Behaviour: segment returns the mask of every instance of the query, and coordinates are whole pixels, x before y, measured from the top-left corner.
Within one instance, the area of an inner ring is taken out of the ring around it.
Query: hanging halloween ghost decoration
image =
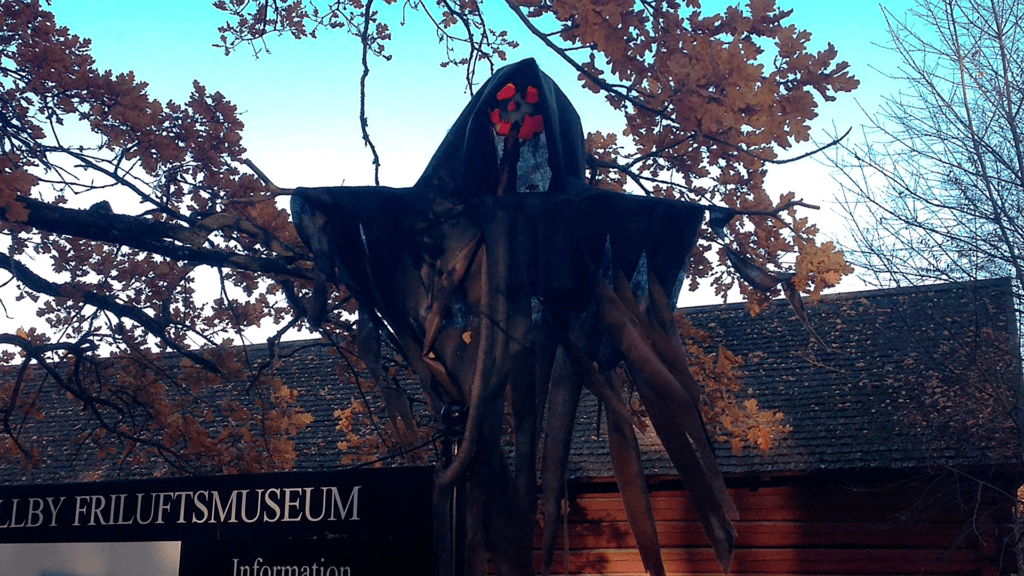
[[[406,392],[380,378],[381,335],[411,364],[435,414],[457,405],[464,407],[464,435],[452,463],[437,472],[435,500],[438,534],[443,539],[454,486],[464,482],[465,535],[464,556],[457,559],[469,575],[484,575],[490,560],[499,574],[534,574],[532,550],[538,505],[544,518],[542,572],[550,572],[573,424],[581,391],[585,386],[604,404],[613,468],[645,568],[650,574],[665,574],[635,432],[617,380],[617,367],[624,362],[654,426],[694,503],[719,562],[728,571],[735,534],[731,521],[738,516],[727,492],[699,412],[701,386],[692,378],[672,313],[707,207],[690,203],[619,194],[588,187],[584,179],[585,155],[581,120],[563,92],[530,59],[501,68],[479,90],[453,125],[417,183],[412,188],[360,187],[298,188],[292,196],[293,222],[315,258],[315,280],[308,318],[314,327],[324,320],[329,284],[343,284],[358,302],[357,349],[378,381],[387,409],[400,430],[413,434],[416,430]],[[714,224],[719,228],[734,215],[728,209],[715,209]],[[502,429],[507,409],[512,415],[512,431]],[[759,272],[741,260],[736,265],[749,275]]]

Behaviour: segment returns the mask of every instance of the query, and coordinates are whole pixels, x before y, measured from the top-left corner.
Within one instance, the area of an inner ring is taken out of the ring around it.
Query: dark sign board
[[[49,542],[90,542],[181,541],[199,551],[202,543],[220,541],[280,541],[318,538],[356,550],[397,550],[419,542],[430,566],[432,469],[428,467],[180,478],[131,481],[0,487],[0,543]],[[259,563],[265,564],[271,560],[269,547]],[[227,557],[236,557],[222,548]],[[311,557],[322,552],[310,551]],[[318,544],[304,544],[312,549]]]

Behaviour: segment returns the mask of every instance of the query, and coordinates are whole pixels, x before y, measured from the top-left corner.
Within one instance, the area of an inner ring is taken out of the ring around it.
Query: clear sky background
[[[228,57],[212,45],[218,41],[217,27],[227,19],[206,0],[53,0],[51,8],[60,24],[93,41],[93,54],[100,68],[118,72],[131,71],[150,84],[150,94],[161,99],[186,100],[194,79],[224,94],[238,106],[246,126],[243,135],[249,157],[280,187],[372,184],[371,154],[362,143],[358,123],[358,82],[361,69],[358,39],[338,31],[323,31],[320,38],[296,41],[289,37],[269,38],[270,53],[255,58],[246,47]],[[381,159],[381,184],[407,186],[416,180],[446,131],[469,98],[462,69],[440,69],[442,50],[423,14],[409,12],[406,26],[393,27],[394,40],[387,46],[393,60],[371,59],[367,103],[370,132]],[[840,133],[865,121],[861,109],[875,110],[881,96],[899,88],[876,70],[891,71],[896,67],[891,54],[878,46],[888,40],[881,6],[868,1],[777,0],[780,8],[795,10],[789,21],[812,33],[811,49],[822,49],[831,41],[862,83],[858,91],[821,106],[811,137],[823,142],[834,125]],[[581,88],[573,70],[546,52],[511,15],[497,20],[491,15],[491,26],[505,27],[522,46],[510,54],[510,61],[533,56],[564,90],[580,112],[586,130],[621,130],[622,123],[601,98]],[[838,187],[829,176],[829,169],[812,158],[769,169],[769,191],[774,197],[792,189],[802,199],[825,207],[811,218],[820,222],[825,237],[841,237],[843,225],[830,206]],[[912,4],[911,0],[890,0],[884,4],[900,16]],[[730,3],[704,2],[705,11],[719,11]],[[861,283],[845,282],[839,290],[857,289]],[[496,0],[493,14],[508,13]],[[782,156],[798,154],[808,148],[798,147]],[[384,10],[400,10],[400,3]]]
[[[358,88],[360,53],[357,39],[337,31],[324,31],[319,39],[270,38],[270,52],[256,59],[245,47],[228,57],[212,45],[219,39],[216,29],[227,17],[212,7],[210,0],[105,0],[101,1],[53,0],[52,8],[61,24],[93,41],[93,53],[100,67],[119,72],[133,70],[138,78],[149,83],[151,96],[179,101],[187,98],[194,78],[236,102],[246,125],[244,140],[251,158],[281,186],[363,184],[372,182],[371,156],[363,145],[358,128]],[[389,45],[392,61],[372,60],[369,81],[368,111],[371,134],[382,159],[382,184],[399,186],[413,183],[446,131],[469,98],[461,69],[440,69],[441,49],[421,14],[410,12],[405,26],[393,29],[395,40]],[[832,42],[863,83],[858,92],[822,106],[816,126],[829,127],[834,123],[842,129],[862,122],[856,99],[873,108],[879,95],[893,87],[871,67],[887,68],[890,55],[873,44],[887,41],[880,5],[869,1],[825,2],[818,0],[779,0],[778,6],[795,10],[789,21],[812,32],[812,48],[819,49]],[[602,98],[580,88],[574,70],[548,54],[514,19],[492,20],[492,24],[503,24],[523,46],[510,55],[510,60],[535,56],[580,110],[585,130],[613,130],[622,124],[607,108]],[[772,180],[779,193],[790,187],[802,189],[800,173],[815,172],[812,159],[785,170],[771,169],[786,175]],[[830,183],[823,182],[807,190],[808,201],[823,201],[831,197]],[[901,0],[885,4],[900,14],[910,2]],[[704,2],[705,11],[716,11],[732,3]],[[503,13],[501,4],[494,1],[495,14]]]

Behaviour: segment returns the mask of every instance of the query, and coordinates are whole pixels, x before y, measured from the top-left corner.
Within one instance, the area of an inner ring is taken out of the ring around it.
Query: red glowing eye
[[[508,110],[513,112],[517,110],[517,106],[515,101],[513,100],[514,101],[510,101],[507,108]]]
[[[491,113],[490,118],[492,124],[499,124],[501,121],[500,115],[500,111],[498,109],[494,109]]]
[[[540,96],[538,90],[531,86],[527,88],[526,98],[526,102],[530,104],[535,104],[539,102]]]
[[[522,140],[529,140],[533,138],[533,136],[543,131],[543,118],[539,115],[536,116],[526,115],[523,120],[522,126],[519,131],[519,138]]]
[[[516,92],[516,88],[513,83],[509,83],[499,91],[496,98],[500,101],[506,100],[512,98]]]

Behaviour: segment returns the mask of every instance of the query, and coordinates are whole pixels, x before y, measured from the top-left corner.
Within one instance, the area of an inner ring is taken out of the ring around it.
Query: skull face
[[[510,82],[495,94],[489,117],[493,130],[497,156],[501,165],[502,176],[498,191],[499,195],[509,192],[537,192],[546,191],[550,185],[551,171],[548,165],[549,157],[545,138],[533,138],[544,130],[540,90],[528,83],[525,92],[519,91],[514,83]]]
[[[533,114],[535,107],[540,101],[540,94],[537,88],[531,86],[527,87],[525,93],[520,93],[513,83],[508,83],[496,94],[497,106],[491,111],[490,118],[497,134],[504,137],[512,136],[525,141],[531,140],[535,135],[544,130],[542,114]]]

